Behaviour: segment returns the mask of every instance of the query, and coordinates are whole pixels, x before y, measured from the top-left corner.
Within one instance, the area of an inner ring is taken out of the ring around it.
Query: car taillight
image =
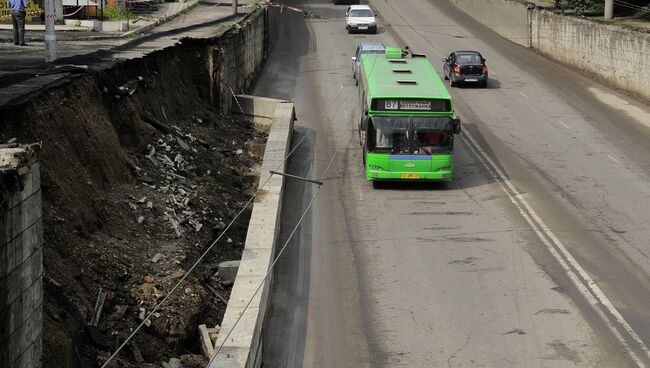
[[[460,68],[459,66],[455,66],[453,69],[454,72],[456,73],[460,73]]]
[[[488,71],[488,70],[487,66],[483,66],[482,71],[482,73],[487,73]]]

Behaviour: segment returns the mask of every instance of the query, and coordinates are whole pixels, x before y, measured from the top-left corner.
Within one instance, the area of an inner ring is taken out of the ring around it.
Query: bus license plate
[[[418,179],[420,178],[420,174],[400,174],[400,178],[405,179]]]

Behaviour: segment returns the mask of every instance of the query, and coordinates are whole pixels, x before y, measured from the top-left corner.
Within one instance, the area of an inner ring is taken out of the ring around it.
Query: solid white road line
[[[616,163],[622,166],[624,166],[621,162],[609,154],[605,155],[611,160]]]
[[[520,91],[519,93],[524,97],[524,98],[529,99],[529,97],[527,95]]]
[[[639,368],[646,367],[621,334],[619,330],[603,311],[603,308],[612,316],[619,327],[626,331],[630,337],[650,359],[650,352],[644,343],[594,281],[571,254],[563,244],[547,226],[494,162],[483,150],[470,133],[464,130],[464,140],[470,149],[493,176],[498,178],[497,183],[508,196],[511,202],[516,206],[520,213],[560,265],[581,294],[585,297],[592,307],[603,320],[609,329],[622,345],[627,353]]]
[[[570,129],[570,127],[562,121],[561,120],[557,120],[559,124],[560,124],[566,128],[566,129]]]

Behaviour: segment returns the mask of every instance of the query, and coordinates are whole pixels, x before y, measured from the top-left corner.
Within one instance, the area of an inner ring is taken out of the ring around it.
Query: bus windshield
[[[453,147],[452,119],[448,118],[420,117],[372,117],[369,124],[368,147],[371,152],[380,153],[426,155],[452,152]]]

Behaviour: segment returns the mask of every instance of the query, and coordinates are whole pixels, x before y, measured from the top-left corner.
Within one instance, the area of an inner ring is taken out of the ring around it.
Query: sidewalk
[[[222,6],[218,1],[202,1],[185,13],[178,12],[174,18],[162,24],[158,24],[141,33],[123,37],[113,37],[89,40],[76,35],[98,34],[98,32],[73,32],[63,33],[63,38],[57,33],[57,46],[58,58],[55,63],[49,64],[44,63],[45,50],[43,41],[31,41],[26,47],[16,46],[11,43],[0,43],[0,107],[26,94],[88,69],[97,70],[108,68],[120,61],[144,56],[157,50],[172,46],[184,38],[208,38],[218,36],[227,30],[230,25],[250,11],[250,4],[256,0],[240,0],[239,15],[233,18],[231,6]]]
[[[66,40],[91,40],[126,37],[131,37],[135,34],[143,33],[180,15],[191,10],[198,5],[199,0],[191,0],[183,2],[170,2],[157,4],[157,10],[147,14],[132,15],[130,20],[110,21],[86,20],[66,19],[65,24],[56,24],[57,39]],[[45,24],[26,24],[26,42],[43,42],[45,33]],[[11,24],[1,23],[0,28],[0,43],[13,43],[13,30]]]

